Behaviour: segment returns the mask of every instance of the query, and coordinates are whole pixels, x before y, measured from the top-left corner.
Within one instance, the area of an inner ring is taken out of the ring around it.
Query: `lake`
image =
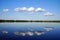
[[[56,23],[50,22],[51,23],[47,22],[13,22],[15,23],[11,22],[13,23],[0,23],[0,40],[60,40],[60,23]]]

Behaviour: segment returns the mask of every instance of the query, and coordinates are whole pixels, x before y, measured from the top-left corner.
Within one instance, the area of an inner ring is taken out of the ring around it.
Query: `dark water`
[[[60,23],[33,23],[35,22],[30,23],[26,22],[27,23],[0,23],[0,40],[60,40]],[[20,35],[16,35],[13,33],[19,31],[17,32],[22,32],[33,31],[31,32],[39,31],[43,31],[44,33],[45,34],[38,35],[34,34],[33,36],[26,35],[24,36]],[[52,27],[54,29],[49,31],[48,31],[44,29],[46,27]],[[1,31],[5,30],[9,32],[8,33],[4,33]]]

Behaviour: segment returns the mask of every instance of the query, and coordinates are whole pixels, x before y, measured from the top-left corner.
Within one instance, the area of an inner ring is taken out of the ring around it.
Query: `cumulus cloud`
[[[3,9],[3,12],[8,12],[10,10],[8,9]]]
[[[46,10],[42,8],[40,8],[28,7],[30,8],[22,7],[21,8],[19,7],[14,9],[16,10],[14,11],[20,12],[18,11],[30,12],[45,12]]]
[[[48,12],[43,15],[47,16],[53,16],[53,13]]]
[[[16,8],[15,7],[15,11],[18,11],[16,12],[21,11],[26,11],[28,9],[26,7],[18,8],[20,7]]]
[[[53,30],[55,28],[51,27],[45,27],[44,29],[47,31]]]
[[[38,8],[34,11],[39,12],[44,12],[45,10],[46,9]]]
[[[26,11],[28,9],[25,7],[23,7],[19,10]]]
[[[27,9],[27,11],[32,12],[36,9],[33,7],[31,7]]]
[[[27,11],[32,12],[44,12],[45,10],[46,9],[39,8],[35,9],[37,8],[31,7],[27,9]]]
[[[20,10],[19,6],[18,8],[13,9],[16,11],[20,11]]]

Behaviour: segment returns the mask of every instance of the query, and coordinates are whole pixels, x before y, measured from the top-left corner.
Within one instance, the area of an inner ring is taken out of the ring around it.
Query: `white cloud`
[[[20,12],[20,8],[19,7],[14,9],[14,10],[18,12],[19,10]]]
[[[4,30],[3,29],[2,33],[7,34],[8,34],[8,31]]]
[[[36,31],[35,34],[40,35],[44,34],[44,32],[43,31],[39,32]]]
[[[22,7],[21,9],[22,11],[26,11],[28,9],[26,7]]]
[[[8,12],[10,10],[8,9],[3,9],[3,12]]]
[[[47,31],[53,30],[55,28],[51,27],[45,27],[44,29]]]
[[[19,12],[20,11],[26,11],[28,9],[26,7],[18,8],[20,7],[16,8],[15,7],[15,11]]]
[[[23,36],[25,36],[27,34],[24,32],[19,33]]]
[[[43,15],[47,16],[53,16],[53,14],[49,12],[48,12]]]
[[[16,10],[14,11],[20,12],[18,11],[22,11],[26,12],[24,11],[29,12],[45,12],[46,10],[41,8],[37,8],[37,9],[33,7],[25,8],[27,7],[20,7],[22,8],[19,7],[14,9]]]
[[[45,10],[46,9],[38,8],[34,11],[39,12],[44,12]]]
[[[32,12],[34,12],[35,8],[33,7],[31,7],[27,9],[27,11]]]
[[[33,36],[35,34],[32,32],[28,32],[26,33],[30,36]]]

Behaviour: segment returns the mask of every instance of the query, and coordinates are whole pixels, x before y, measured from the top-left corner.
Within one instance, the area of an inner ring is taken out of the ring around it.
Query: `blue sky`
[[[0,19],[8,19],[9,21],[9,19],[22,20],[60,20],[60,0],[0,0]],[[19,10],[20,11],[15,11],[16,8],[22,8],[25,7],[27,8],[27,10],[30,8],[34,8],[34,9],[33,13],[32,11],[28,12],[28,11],[23,11],[23,12]],[[41,8],[41,10],[40,11],[43,9],[46,11],[39,12],[36,12],[34,11],[38,9],[36,8]],[[46,17],[46,15],[47,15],[47,16]]]

